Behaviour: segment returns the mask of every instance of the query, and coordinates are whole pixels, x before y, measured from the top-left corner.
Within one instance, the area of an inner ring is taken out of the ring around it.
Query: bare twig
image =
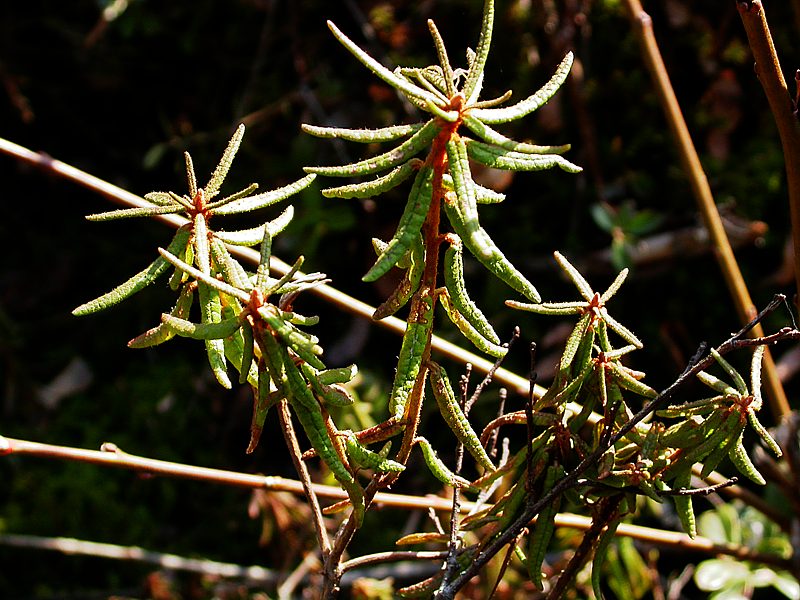
[[[341,564],[341,571],[345,572],[352,569],[378,563],[389,562],[395,562],[405,560],[439,560],[444,559],[447,555],[447,551],[391,551],[362,556],[346,561]]]
[[[138,456],[121,451],[97,451],[46,444],[0,436],[0,455],[26,455],[61,460],[68,460],[121,468],[153,474],[252,489],[264,489],[270,491],[286,491],[303,495],[303,486],[301,482],[274,476],[263,476],[187,465]],[[693,550],[710,554],[722,554],[768,564],[775,564],[773,556],[754,553],[743,547],[734,544],[720,545],[702,537],[690,538],[687,534],[622,523],[618,528],[617,535],[629,537],[659,545]],[[420,510],[432,509],[448,513],[453,507],[449,499],[436,496],[419,497],[393,493],[379,492],[374,495],[373,504]],[[591,526],[591,518],[569,513],[559,513],[555,519],[555,526],[586,530]],[[312,484],[318,496],[346,499],[348,494],[339,487],[320,484]],[[461,502],[460,513],[467,514],[476,509],[474,502]],[[46,549],[60,549],[58,544],[44,544],[37,546]],[[126,557],[137,560],[137,552],[130,552]],[[119,558],[126,558],[125,553],[115,550]],[[0,536],[0,544],[9,537]]]
[[[594,509],[594,514],[592,520],[592,525],[586,532],[580,544],[559,576],[557,580],[546,597],[546,600],[558,600],[562,598],[568,587],[573,581],[578,572],[588,560],[597,544],[601,535],[609,523],[618,519],[618,509],[622,499],[621,495],[599,499],[597,506]]]
[[[699,488],[682,488],[674,490],[666,490],[659,492],[659,495],[664,496],[672,495],[679,496],[707,496],[724,488],[735,485],[738,481],[738,477],[733,477],[719,483]]]
[[[138,547],[94,542],[70,538],[7,534],[0,534],[0,545],[28,549],[55,551],[63,554],[89,556],[110,559],[141,562],[168,570],[198,573],[208,576],[242,579],[255,583],[275,585],[279,579],[279,573],[259,566],[245,566],[152,551]]]
[[[645,61],[650,72],[678,149],[681,161],[704,221],[715,247],[715,254],[737,311],[741,323],[747,323],[755,316],[756,310],[730,244],[704,171],[676,97],[654,35],[650,16],[644,11],[639,0],[625,0],[625,4],[643,52]],[[770,353],[766,351],[764,359],[764,371],[765,385],[774,419],[778,420],[790,411],[789,405]],[[752,336],[763,336],[763,331],[759,325],[752,330]],[[799,152],[795,157],[795,163],[800,157]]]
[[[301,457],[302,453],[294,431],[287,399],[282,399],[278,404],[278,412],[282,430],[286,444],[290,451],[290,455],[301,481],[308,502],[310,507],[320,550],[324,559],[331,550],[331,546],[319,502],[306,466]]]
[[[293,592],[302,582],[312,570],[319,568],[319,561],[317,556],[313,553],[307,553],[303,560],[281,584],[277,590],[277,597],[281,600],[296,597]]]
[[[757,495],[745,487],[737,485],[724,486],[718,490],[720,495],[733,499],[738,499],[750,506],[761,512],[770,519],[781,526],[782,529],[788,530],[789,526],[789,520],[781,507],[773,504]],[[693,474],[711,485],[718,485],[729,480],[725,477],[717,472],[713,472],[704,477],[701,476],[702,467],[698,465],[692,469]]]

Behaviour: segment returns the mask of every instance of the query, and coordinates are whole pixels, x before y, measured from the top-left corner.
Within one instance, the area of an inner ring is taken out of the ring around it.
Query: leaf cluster
[[[312,136],[362,143],[398,143],[393,149],[347,165],[305,167],[308,175],[287,186],[256,195],[257,184],[216,200],[245,132],[240,125],[205,187],[199,187],[190,155],[185,154],[189,193],[153,192],[145,196],[148,206],[89,216],[93,221],[175,214],[188,219],[150,265],[108,293],[75,309],[76,316],[112,307],[171,271],[170,286],[179,296],[172,311],[162,315],[159,325],[128,342],[134,348],[154,346],[177,336],[202,340],[213,372],[221,385],[230,389],[229,366],[239,372],[238,383],[252,387],[254,397],[249,452],[255,449],[271,406],[290,406],[316,454],[347,493],[351,516],[341,528],[335,551],[326,556],[326,573],[340,573],[338,561],[353,531],[361,525],[376,489],[389,486],[404,472],[412,447],[418,447],[431,474],[442,483],[476,496],[480,509],[454,523],[453,537],[432,540],[446,543],[453,554],[453,569],[399,592],[408,597],[438,589],[445,598],[455,584],[497,540],[515,531],[514,551],[534,586],[543,590],[542,566],[553,541],[557,512],[572,506],[591,513],[593,525],[561,576],[569,581],[593,554],[592,587],[600,598],[600,567],[619,524],[637,512],[641,495],[659,503],[671,497],[687,534],[696,536],[691,471],[698,462],[706,476],[728,456],[734,466],[758,485],[765,483],[742,443],[748,423],[776,456],[781,450],[760,422],[762,346],[755,348],[749,383],[714,349],[711,354],[733,384],[701,371],[698,376],[716,395],[659,409],[656,420],[633,422],[640,404],[655,404],[659,395],[625,361],[644,345],[629,328],[610,314],[607,306],[629,274],[624,268],[605,292],[596,292],[568,259],[556,251],[555,260],[580,293],[579,301],[545,302],[529,279],[505,256],[479,222],[479,205],[502,202],[505,195],[474,182],[474,164],[509,171],[538,171],[557,167],[570,174],[582,169],[562,156],[570,146],[545,146],[513,140],[492,127],[525,117],[546,103],[566,80],[574,58],[568,53],[552,77],[537,93],[506,107],[511,91],[491,100],[480,99],[494,24],[494,0],[485,0],[478,44],[466,52],[466,68],[453,68],[438,28],[428,21],[439,64],[421,68],[385,68],[329,22],[333,35],[355,58],[427,116],[424,121],[369,130],[303,125]],[[304,330],[319,320],[293,311],[298,294],[328,282],[322,273],[301,274],[302,256],[280,279],[269,276],[273,240],[292,220],[291,206],[278,217],[251,229],[228,231],[211,228],[216,217],[253,212],[283,200],[308,186],[317,177],[370,178],[322,190],[327,198],[373,198],[411,180],[404,210],[390,241],[372,240],[378,258],[362,279],[374,282],[396,267],[405,271],[399,284],[373,316],[381,320],[410,305],[384,423],[364,431],[339,430],[328,409],[354,402],[346,387],[354,379],[357,368],[331,369],[322,361],[320,339]],[[465,247],[469,254],[526,301],[507,300],[508,307],[541,315],[577,317],[549,389],[520,412],[502,415],[479,435],[469,419],[464,390],[457,396],[444,369],[430,358],[437,302],[467,340],[500,363],[509,350],[468,292],[464,274]],[[460,446],[472,456],[482,476],[471,482],[445,463],[431,443],[417,433],[428,383],[439,412]],[[526,425],[526,444],[498,463],[485,447],[493,430],[505,424]],[[249,273],[229,250],[235,245],[260,247],[260,263]],[[633,234],[646,231],[646,219],[625,213],[617,224],[607,214],[598,218],[610,228],[627,227]],[[388,443],[376,451],[368,446],[402,434],[400,450],[390,459]],[[534,524],[518,524],[545,498]],[[568,485],[562,483],[583,464],[581,473]],[[191,320],[196,297],[200,319]],[[358,480],[363,474],[371,479],[366,487]],[[439,246],[447,244],[440,266]],[[443,214],[450,230],[440,230]],[[661,418],[679,419],[669,427]],[[519,543],[527,530],[525,550]]]

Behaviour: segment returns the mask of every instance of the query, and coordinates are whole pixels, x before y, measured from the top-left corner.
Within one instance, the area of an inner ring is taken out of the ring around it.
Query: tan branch
[[[0,436],[0,455],[24,455],[91,463],[159,475],[252,489],[264,489],[270,491],[286,491],[300,495],[304,494],[303,483],[275,476],[263,476],[188,465],[137,456],[121,451],[112,444],[104,444],[106,451],[99,451],[59,446],[9,438]],[[690,550],[713,555],[727,555],[740,559],[789,568],[789,560],[775,555],[755,552],[746,547],[734,544],[716,544],[710,539],[699,536],[693,539],[682,533],[622,523],[615,534],[662,546]],[[452,500],[437,496],[415,496],[383,492],[377,492],[372,503],[377,507],[384,506],[400,507],[411,510],[422,510],[433,509],[447,514],[452,510]],[[586,530],[591,527],[592,521],[590,517],[568,513],[559,513],[555,519],[555,526]],[[312,484],[314,491],[318,496],[339,499],[347,499],[347,493],[338,487],[320,484]],[[467,514],[479,508],[475,502],[461,502],[460,513]]]
[[[742,324],[746,324],[754,318],[757,313],[729,241],[707,179],[678,102],[653,32],[651,18],[643,9],[639,0],[624,0],[630,19],[643,51],[645,62],[650,73],[677,147],[681,161],[705,224],[713,241],[716,257]],[[774,419],[778,420],[790,411],[789,405],[770,352],[766,350],[764,362],[765,385]],[[760,323],[750,331],[753,337],[764,336]]]

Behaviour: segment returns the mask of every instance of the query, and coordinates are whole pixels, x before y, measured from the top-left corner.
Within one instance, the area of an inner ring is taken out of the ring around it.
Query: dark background
[[[303,166],[355,160],[376,149],[315,139],[300,133],[300,123],[374,127],[417,120],[391,92],[332,38],[324,22],[328,18],[385,64],[426,65],[436,60],[425,22],[434,17],[456,65],[463,66],[465,46],[477,43],[481,3],[467,0],[306,2],[258,0],[174,2],[134,1],[111,23],[101,19],[104,2],[33,0],[0,4],[0,136],[30,149],[43,152],[139,195],[154,190],[186,191],[182,152],[189,149],[201,182],[208,177],[238,122],[247,123],[245,139],[223,191],[234,191],[256,180],[265,190],[300,178]],[[245,456],[251,399],[248,389],[224,391],[212,381],[201,346],[180,339],[153,350],[128,350],[124,342],[153,325],[173,301],[161,284],[102,314],[77,319],[69,312],[143,268],[172,234],[161,224],[147,221],[88,223],[83,215],[113,208],[103,197],[64,180],[0,155],[2,260],[0,271],[0,435],[92,449],[109,440],[131,453],[192,464],[293,477],[293,470],[272,414],[258,451]],[[511,88],[519,100],[545,83],[567,49],[575,50],[579,77],[538,113],[501,129],[510,136],[546,144],[572,143],[568,157],[586,169],[578,176],[556,171],[518,175],[502,183],[509,198],[501,205],[482,208],[481,221],[501,247],[548,299],[572,299],[575,293],[561,276],[550,254],[557,249],[577,263],[596,288],[603,291],[617,271],[603,256],[612,239],[592,218],[590,208],[602,202],[613,211],[631,202],[658,235],[698,226],[695,204],[621,3],[613,1],[500,0],[483,96],[489,99]],[[718,203],[749,232],[736,251],[756,305],[763,306],[776,292],[794,293],[782,258],[789,229],[782,153],[734,3],[672,1],[647,3],[668,69]],[[73,537],[277,568],[289,566],[309,540],[269,538],[247,492],[197,483],[157,479],[87,465],[11,456],[0,461],[0,532]],[[658,262],[632,264],[629,280],[612,303],[612,313],[637,333],[647,347],[630,360],[656,389],[670,384],[701,341],[718,342],[740,327],[712,253],[680,243]],[[289,263],[303,253],[307,270],[325,271],[339,290],[378,305],[390,290],[388,283],[366,284],[359,279],[374,261],[369,236],[388,237],[403,205],[402,189],[371,201],[326,200],[318,193],[323,178],[293,199],[297,217],[276,243],[275,253]],[[147,567],[0,547],[0,589],[17,598],[100,597],[145,594]],[[381,419],[400,339],[307,295],[301,311],[323,317],[318,329],[329,367],[357,362],[362,375],[359,393],[372,419]],[[556,357],[559,321],[503,309],[503,300],[514,296],[472,263],[466,269],[472,293],[503,336],[519,324],[524,336],[505,364],[520,374],[528,370],[527,342],[539,342],[544,384],[547,361]],[[767,6],[778,50],[790,75],[796,58],[797,17],[786,2]],[[358,538],[353,553],[389,548],[396,530]],[[431,491],[423,471],[404,491]],[[495,385],[479,418],[494,413],[497,390]],[[785,311],[767,322],[769,329],[787,324]],[[790,400],[797,390],[791,373],[785,377]],[[442,336],[463,343],[445,321]],[[788,346],[775,352],[789,364]],[[746,355],[731,359],[746,366]]]

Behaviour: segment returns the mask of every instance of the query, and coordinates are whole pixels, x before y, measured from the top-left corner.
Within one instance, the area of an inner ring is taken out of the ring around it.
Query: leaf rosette
[[[421,68],[397,68],[391,71],[361,49],[332,23],[328,25],[336,39],[371,71],[430,117],[427,121],[375,129],[352,129],[303,125],[303,131],[316,136],[365,143],[402,141],[394,149],[347,165],[306,167],[306,172],[333,177],[360,177],[388,173],[362,182],[324,189],[322,193],[328,197],[353,198],[369,197],[386,192],[410,178],[414,179],[403,214],[393,237],[380,252],[375,263],[363,277],[364,281],[376,281],[409,254],[432,207],[437,210],[442,200],[449,223],[465,247],[492,273],[532,302],[540,302],[540,297],[534,286],[505,257],[479,222],[477,204],[503,201],[504,195],[475,183],[471,170],[470,161],[498,169],[517,171],[536,171],[557,167],[573,174],[582,169],[560,155],[570,146],[541,146],[508,138],[491,126],[517,120],[531,113],[548,101],[565,81],[573,61],[572,53],[568,53],[550,80],[537,92],[511,106],[499,107],[511,97],[511,92],[490,100],[480,100],[485,67],[489,52],[494,21],[494,2],[487,0],[484,5],[482,26],[476,50],[467,49],[467,69],[453,69],[443,41],[433,21],[428,22],[440,64]],[[424,159],[417,156],[427,151]],[[497,343],[490,334],[489,342]]]

